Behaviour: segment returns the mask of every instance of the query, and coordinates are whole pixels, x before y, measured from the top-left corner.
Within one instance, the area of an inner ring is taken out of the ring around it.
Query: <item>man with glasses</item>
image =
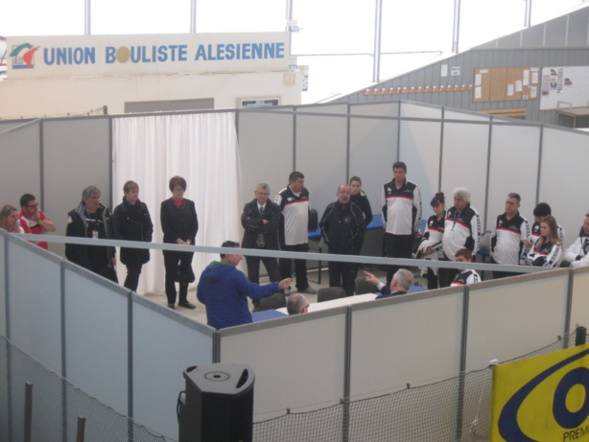
[[[48,232],[55,232],[56,228],[55,224],[39,209],[39,205],[35,198],[36,197],[29,193],[24,193],[20,199],[21,212],[19,215],[18,220],[25,231],[28,229],[34,234],[44,234]],[[47,250],[48,246],[47,242],[41,241],[36,243],[37,245]]]

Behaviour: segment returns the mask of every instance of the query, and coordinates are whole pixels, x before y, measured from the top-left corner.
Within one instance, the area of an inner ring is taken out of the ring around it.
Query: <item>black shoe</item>
[[[196,307],[195,305],[187,301],[177,304],[181,307],[183,307],[189,309],[195,309]]]
[[[168,307],[171,309],[175,310],[175,305],[172,303],[168,303]]]

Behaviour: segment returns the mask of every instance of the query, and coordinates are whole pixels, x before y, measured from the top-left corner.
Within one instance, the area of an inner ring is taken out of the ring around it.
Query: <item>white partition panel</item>
[[[446,196],[446,207],[453,207],[453,190],[457,187],[466,187],[472,193],[472,205],[480,214],[482,220],[486,219],[484,211],[486,192],[487,162],[489,135],[488,117],[471,115],[470,114],[446,111],[445,119],[455,120],[459,119],[468,123],[450,122],[444,122],[441,173],[441,187]]]
[[[466,371],[480,369],[486,367],[492,359],[497,359],[501,362],[520,356],[549,344],[563,334],[568,280],[568,271],[563,269],[550,271],[540,274],[517,276],[501,280],[484,282],[469,286],[470,291],[468,321]]]
[[[127,295],[124,289],[100,277],[68,263],[65,274],[65,317],[66,373],[69,381],[119,412],[127,414],[128,409],[128,340]]]
[[[421,192],[423,211],[423,217],[426,218],[433,213],[428,203],[438,190],[441,126],[441,122],[400,121],[400,139],[399,160],[407,163],[407,178],[419,185]],[[442,119],[442,112],[440,108],[423,106],[407,103],[401,103],[401,116],[406,117],[437,119]],[[389,166],[390,176],[392,180],[392,171]]]
[[[577,326],[582,326],[589,329],[589,267],[581,267],[574,270],[573,292],[571,310],[570,328],[569,329],[570,332],[574,331]]]
[[[30,354],[53,371],[61,374],[61,288],[60,269],[61,259],[37,246],[16,238],[10,238],[8,263],[10,276],[8,291],[9,295],[9,324],[11,340],[26,353]]]
[[[321,216],[327,205],[336,199],[337,186],[346,182],[347,150],[347,105],[339,105],[335,106],[313,106],[304,108],[303,112],[326,113],[344,116],[297,115],[296,122],[296,156],[294,169],[302,172],[305,176],[305,186],[310,192],[310,203],[312,208],[316,209]],[[285,185],[289,182],[286,175]]]
[[[558,223],[565,229],[565,248],[574,243],[589,207],[589,198],[587,198],[586,186],[582,185],[587,179],[587,164],[589,164],[589,134],[584,132],[544,127],[543,144],[541,162],[541,178],[539,188],[539,201],[547,202],[551,206],[552,212]]]
[[[505,201],[508,193],[517,192],[522,198],[520,210],[520,214],[533,224],[533,210],[536,204],[538,169],[538,162],[540,147],[540,139],[541,131],[540,127],[530,126],[517,126],[494,124],[492,128],[489,187],[488,194],[488,211],[485,225],[489,231],[494,226],[497,216],[505,212]]]
[[[342,397],[344,384],[345,307],[281,319],[275,321],[255,324],[221,330],[221,363],[243,363],[251,365],[255,375],[254,398],[254,421],[266,420],[277,415],[283,415],[287,408],[307,407],[307,409],[323,408],[337,402]]]
[[[397,160],[398,144],[398,120],[357,118],[351,117],[350,122],[350,159],[349,176],[359,176],[362,180],[362,186],[370,202],[373,213],[377,214],[381,213],[381,194],[383,184],[391,180],[392,174],[391,166]],[[351,115],[366,116],[398,116],[399,103],[381,103],[383,104],[353,105],[350,109]]]
[[[243,204],[254,198],[253,192],[257,183],[264,182],[270,186],[272,199],[283,188],[288,184],[288,176],[294,169],[294,115],[290,113],[249,112],[240,110],[238,114],[238,133],[239,149],[242,177],[242,192]]]
[[[385,390],[394,391],[405,388],[407,383],[414,386],[457,375],[459,371],[462,315],[462,288],[449,288],[447,289],[374,301],[370,304],[360,304],[352,306],[353,311],[352,322],[351,397],[356,397]]]
[[[6,320],[6,277],[5,268],[7,264],[4,253],[8,234],[4,231],[0,231],[0,255],[2,260],[0,264],[0,334],[7,337]]]
[[[134,294],[133,299],[133,401],[134,419],[147,425],[151,428],[172,439],[178,439],[178,424],[175,405],[177,400],[178,392],[184,390],[186,383],[182,374],[187,367],[212,363],[212,336],[214,329],[194,321],[164,307]]]

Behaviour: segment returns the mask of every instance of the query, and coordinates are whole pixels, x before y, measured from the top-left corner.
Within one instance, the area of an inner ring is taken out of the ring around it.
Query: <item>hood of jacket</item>
[[[233,264],[216,261],[214,261],[206,267],[201,276],[205,280],[212,283],[217,282],[221,280],[231,273],[237,271],[236,267]]]

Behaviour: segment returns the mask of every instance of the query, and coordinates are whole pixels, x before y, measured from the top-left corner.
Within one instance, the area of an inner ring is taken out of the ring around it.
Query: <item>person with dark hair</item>
[[[328,248],[328,253],[333,254],[352,255],[362,242],[364,237],[365,227],[362,211],[358,206],[350,201],[350,186],[346,184],[338,185],[337,195],[338,200],[327,205],[320,222],[323,238]],[[356,263],[347,262],[328,261],[329,287],[342,287],[348,296],[353,296],[355,291]]]
[[[414,183],[406,179],[407,167],[405,163],[399,161],[392,164],[393,180],[384,184],[382,194],[382,204],[383,222],[385,226],[384,242],[387,257],[402,258],[411,258],[412,254],[414,239],[420,237],[420,226],[422,214],[421,195],[419,187]],[[394,265],[388,267],[387,276],[387,285],[391,282],[393,276],[399,267]]]
[[[461,269],[456,274],[450,286],[462,286],[480,282],[481,279],[478,273],[473,269]],[[473,254],[469,249],[463,248],[457,251],[455,255],[456,262],[472,263],[473,259]]]
[[[442,240],[444,231],[445,217],[446,213],[445,208],[445,197],[443,192],[438,192],[432,199],[430,203],[435,215],[430,216],[427,221],[427,226],[417,252],[417,257],[437,261],[442,257]],[[439,269],[435,268],[427,267],[421,271],[423,276],[424,272],[428,283],[428,289],[437,289],[439,286]]]
[[[40,235],[49,232],[55,232],[56,228],[55,224],[39,209],[39,205],[34,195],[26,193],[21,196],[20,201],[21,212],[18,217],[19,222],[24,230],[28,229],[30,233]],[[35,243],[42,248],[48,250],[48,244],[44,241],[40,241]]]
[[[533,249],[528,253],[526,261],[528,265],[540,267],[558,267],[562,258],[562,245],[558,233],[558,224],[553,216],[547,214],[540,223],[541,236],[534,244]]]
[[[460,249],[465,248],[471,251],[474,257],[478,251],[481,232],[479,213],[471,206],[471,194],[469,190],[465,188],[457,188],[453,190],[454,202],[454,206],[447,211],[442,241],[444,254],[441,260],[449,260],[456,261],[456,252]],[[457,272],[453,269],[445,269],[441,268],[439,271],[440,275],[440,283],[442,287],[446,287],[450,285],[453,280]]]
[[[535,220],[531,230],[531,240],[526,243],[526,247],[531,250],[535,242],[539,240],[541,236],[541,230],[540,225],[543,219],[547,216],[552,215],[550,205],[546,203],[541,202],[534,208],[533,213]],[[557,235],[559,238],[561,244],[564,244],[564,232],[563,228],[559,225],[557,225]]]
[[[491,262],[496,264],[519,265],[524,263],[525,259],[525,245],[530,239],[530,227],[528,221],[520,215],[519,210],[521,198],[519,194],[515,193],[509,193],[506,198],[504,214],[498,215],[491,237]],[[493,271],[493,276],[495,279],[518,275],[516,273]]]
[[[366,194],[362,189],[362,181],[360,177],[356,176],[352,176],[349,181],[351,193],[350,201],[358,206],[362,211],[366,227],[368,226],[373,219],[373,215],[370,203]]]
[[[244,256],[237,254],[222,253],[220,262],[215,260],[205,268],[201,275],[197,289],[197,297],[200,302],[205,305],[208,325],[217,329],[236,326],[253,322],[251,314],[248,308],[247,298],[256,299],[266,298],[282,290],[287,290],[292,280],[288,277],[279,282],[272,282],[263,286],[251,282],[236,267]],[[233,248],[239,247],[239,243],[232,241],[225,241],[220,247]]]
[[[304,252],[309,251],[308,242],[309,204],[309,191],[304,187],[305,177],[301,172],[293,171],[289,176],[289,183],[287,187],[281,190],[275,198],[275,202],[280,208],[282,215],[279,228],[280,249],[285,251]],[[308,281],[305,260],[294,259],[297,291],[302,293],[309,294],[317,294],[316,290],[310,287]],[[282,278],[290,278],[292,274],[292,258],[280,258],[279,263]]]
[[[115,208],[112,217],[114,238],[132,241],[152,242],[153,224],[146,204],[139,200],[139,187],[137,183],[133,181],[128,181],[123,185],[124,196],[121,204]],[[147,263],[150,259],[150,251],[147,249],[141,249],[121,247],[120,254],[120,261],[127,266],[127,276],[123,285],[131,290],[136,291],[143,264]]]
[[[164,235],[163,243],[186,245],[194,245],[199,225],[194,201],[184,198],[187,185],[185,179],[179,176],[173,176],[169,182],[169,188],[173,196],[161,203],[160,216],[162,230]],[[193,252],[164,250],[165,282],[165,289],[169,308],[174,309],[177,295],[175,282],[179,282],[179,301],[178,305],[185,308],[194,309],[194,305],[187,300],[188,285],[196,279],[192,267]]]
[[[112,239],[112,222],[110,210],[100,203],[101,191],[95,186],[88,186],[83,190],[82,200],[76,208],[68,213],[68,222],[65,236],[100,239]],[[115,270],[116,262],[116,248],[109,246],[92,246],[73,244],[68,243],[65,250],[67,259],[72,262],[112,281],[118,283],[117,275]]]
[[[574,243],[570,247],[566,249],[564,256],[565,261],[569,266],[574,268],[589,265],[589,212],[585,216],[583,227],[583,235],[580,234]]]

